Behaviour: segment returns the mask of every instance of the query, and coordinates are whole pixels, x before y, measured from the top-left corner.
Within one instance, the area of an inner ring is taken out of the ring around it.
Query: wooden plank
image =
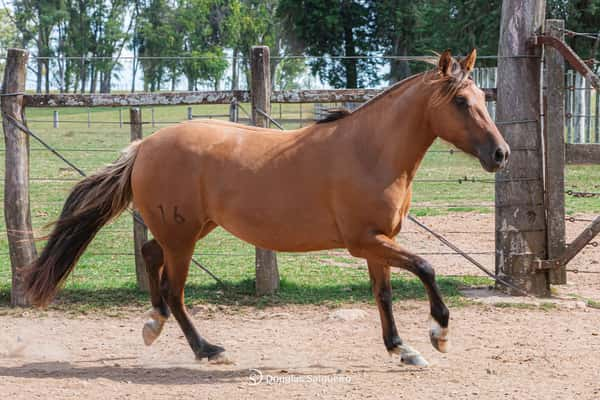
[[[514,151],[507,168],[497,173],[495,186],[496,202],[505,206],[496,208],[496,274],[531,294],[542,296],[551,295],[546,272],[527,273],[524,267],[524,260],[532,255],[545,260],[547,255],[543,179],[543,152],[539,119],[541,112],[541,88],[540,84],[541,64],[539,57],[523,57],[523,55],[541,56],[541,49],[529,47],[529,40],[534,34],[541,31],[544,19],[545,7],[545,0],[505,0],[502,4],[502,12],[499,47],[496,119],[506,140],[512,148],[528,148],[527,157],[514,157],[519,151]],[[539,231],[526,233],[517,229],[512,232],[511,227],[519,225],[519,218],[541,225]],[[520,176],[530,177],[535,180],[526,179],[516,180]],[[518,124],[514,121],[525,121]]]
[[[143,222],[141,222],[141,216],[138,211],[134,211],[133,222],[134,252],[135,256],[136,278],[138,288],[145,292],[149,292],[149,280],[145,262],[142,253],[142,247],[148,240],[148,233],[147,228]],[[141,109],[137,107],[130,108],[130,137],[131,141],[139,140],[143,138],[142,119],[142,114]]]
[[[596,89],[594,90],[595,102],[594,124],[594,143],[600,143],[600,124],[599,126],[600,118],[600,98],[599,94],[600,90]]]
[[[574,96],[574,134],[573,143],[585,143],[585,118],[584,114],[585,104],[585,94],[584,90],[585,86],[585,80],[580,74],[576,73],[575,75]]]
[[[29,304],[25,296],[23,275],[24,269],[37,257],[31,222],[29,187],[29,136],[19,129],[7,117],[2,118],[5,142],[5,175],[4,198],[4,210],[11,265],[12,278],[11,301],[12,306],[25,306]],[[18,49],[8,49],[3,85],[3,94],[14,94],[23,92],[25,88],[28,52]],[[22,123],[23,101],[23,95],[6,95],[1,97],[1,108],[3,116],[9,115]]]
[[[250,102],[250,91],[236,91],[184,92],[135,93],[121,94],[37,94],[25,95],[25,106],[30,107],[114,107],[137,106],[172,105],[223,104],[229,104],[234,100],[244,103]],[[300,90],[274,91],[271,95],[271,103],[308,103],[365,102],[382,91],[378,89],[335,89],[333,90]],[[481,88],[485,91],[487,101],[496,101],[496,88]]]
[[[561,258],[561,263],[565,265],[569,262],[590,242],[600,233],[600,215],[593,220],[591,224],[582,231],[568,246]]]
[[[271,88],[269,48],[266,46],[253,46],[251,50],[251,89],[252,117],[255,125],[262,127],[269,127],[269,122],[267,118],[258,111],[259,109],[270,116],[271,110],[271,105],[270,96]],[[255,265],[256,271],[256,292],[259,296],[273,293],[279,289],[279,276],[276,253],[270,250],[259,248],[257,246],[256,251]]]
[[[564,136],[565,120],[565,67],[564,58],[556,49],[549,47],[544,49],[546,70],[545,77],[546,86],[545,99],[546,108],[544,113],[545,117],[546,173],[545,187],[546,197],[547,251],[548,259],[558,259],[563,253],[565,249],[565,178],[564,174],[565,164],[565,140]],[[564,20],[546,20],[546,34],[564,40]],[[551,270],[549,276],[551,284],[566,284],[566,266],[562,264],[559,268]]]
[[[600,144],[566,144],[566,164],[600,164]]]

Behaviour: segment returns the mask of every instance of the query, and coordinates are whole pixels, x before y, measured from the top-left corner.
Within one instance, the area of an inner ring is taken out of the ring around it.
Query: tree
[[[150,0],[149,3],[142,5],[137,24],[138,28],[134,39],[134,43],[138,48],[137,52],[141,59],[140,64],[143,70],[144,84],[144,91],[155,91],[160,89],[160,85],[164,78],[167,68],[165,61],[159,57],[164,57],[166,52],[179,52],[181,45],[178,40],[174,27],[175,17],[175,12],[169,5],[166,0]]]
[[[225,0],[180,0],[176,14],[176,25],[180,30],[184,53],[195,58],[183,60],[182,70],[188,81],[188,90],[196,90],[199,82],[203,81],[212,83],[214,88],[218,90],[220,81],[227,67],[222,45],[226,40],[225,27],[230,25],[231,3]]]
[[[3,57],[6,53],[7,49],[13,47],[17,46],[18,40],[17,31],[16,27],[13,22],[12,16],[9,9],[0,9],[0,53]],[[0,79],[4,76],[5,60],[4,58],[0,58]]]
[[[566,37],[572,47],[583,59],[597,59],[600,42],[600,4],[600,0],[573,0],[569,1],[563,0],[549,0],[547,6],[548,14],[550,18],[565,19],[565,26],[572,31],[596,34],[596,39],[584,36],[580,36]],[[599,64],[595,64],[597,71]]]
[[[416,25],[417,43],[415,47],[416,54],[426,54],[436,51],[440,52],[445,49],[450,48],[456,54],[464,54],[469,50],[475,47],[481,55],[493,55],[497,54],[499,35],[499,28],[501,8],[501,0],[438,0],[434,2],[422,2],[416,10],[417,21]],[[480,64],[486,63],[483,59]]]
[[[119,60],[123,49],[129,37],[133,23],[133,18],[129,1],[125,0],[92,0],[92,8],[87,10],[90,16],[91,39],[90,48],[91,56],[95,58],[91,64],[90,79],[90,92],[95,93],[97,81],[100,85],[99,91],[103,93],[110,93],[113,72],[119,65]]]
[[[280,0],[277,15],[282,21],[282,25],[287,27],[289,34],[289,40],[295,44],[295,48],[303,49],[306,55],[317,57],[309,61],[313,73],[318,74],[320,78],[335,87],[357,88],[378,82],[377,67],[379,61],[367,57],[377,50],[376,44],[372,39],[372,5],[371,1],[351,0]]]
[[[50,89],[50,59],[53,54],[51,43],[51,36],[53,31],[56,26],[64,17],[64,4],[62,0],[15,0],[13,4],[14,8],[14,22],[23,39],[24,48],[33,42],[37,52],[36,89],[37,94],[41,92],[43,81],[45,81],[45,90],[47,94]]]
[[[415,1],[405,0],[380,0],[373,3],[375,26],[374,36],[386,56],[396,56],[405,57],[410,54],[414,54],[415,49],[417,18],[418,20],[417,9],[424,2],[420,0]],[[402,60],[389,59],[390,71],[387,77],[390,82],[395,82],[403,79],[411,74],[411,68],[408,60]]]

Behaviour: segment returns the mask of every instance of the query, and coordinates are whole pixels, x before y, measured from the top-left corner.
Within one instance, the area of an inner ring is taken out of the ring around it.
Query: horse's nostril
[[[495,151],[494,156],[494,161],[498,163],[499,164],[505,161],[505,159],[507,155],[505,151],[501,148],[499,148]]]

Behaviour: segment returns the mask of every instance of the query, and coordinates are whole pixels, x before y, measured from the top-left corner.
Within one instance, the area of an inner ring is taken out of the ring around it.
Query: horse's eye
[[[454,99],[455,104],[461,107],[464,107],[468,105],[468,102],[466,98],[462,96],[456,96]]]

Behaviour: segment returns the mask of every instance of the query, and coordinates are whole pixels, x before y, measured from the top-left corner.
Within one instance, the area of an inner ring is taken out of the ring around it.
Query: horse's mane
[[[342,107],[333,108],[326,110],[326,116],[316,122],[318,124],[340,120],[358,111],[374,102],[380,98],[397,89],[410,81],[419,77],[425,78],[431,75],[436,76],[426,82],[430,84],[442,83],[431,99],[432,104],[440,105],[452,99],[461,88],[465,86],[471,75],[462,69],[459,62],[453,59],[452,72],[450,75],[442,76],[437,69],[434,69],[410,76],[390,86],[357,107],[351,111],[346,108]]]
[[[318,124],[330,122],[338,120],[343,118],[348,115],[352,113],[349,109],[342,107],[338,107],[340,108],[332,108],[325,110],[326,114],[323,118],[318,120],[316,123]]]

